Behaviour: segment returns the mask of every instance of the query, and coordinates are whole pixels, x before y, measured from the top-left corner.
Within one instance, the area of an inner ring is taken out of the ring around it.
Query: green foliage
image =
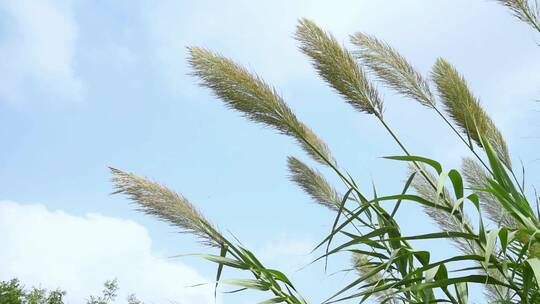
[[[107,304],[115,300],[117,296],[118,286],[117,281],[115,280],[109,280],[104,283],[104,288],[101,296],[90,296],[90,298],[87,302],[87,304]]]
[[[48,291],[44,289],[34,287],[29,290],[25,290],[21,283],[17,279],[13,279],[6,282],[0,282],[0,304],[63,304],[63,297],[65,296],[65,292],[58,289],[53,291]]]
[[[308,166],[296,157],[288,156],[288,166],[291,180],[300,186],[315,202],[328,208],[333,214],[332,229],[313,250],[320,255],[313,262],[327,260],[337,254],[345,252],[352,255],[352,269],[359,275],[323,303],[346,301],[361,303],[372,297],[381,303],[468,303],[469,284],[483,285],[488,303],[540,303],[540,214],[533,210],[531,202],[539,202],[525,193],[524,185],[519,183],[511,165],[511,156],[503,136],[469,88],[465,79],[451,64],[441,58],[436,61],[430,77],[424,77],[391,46],[361,32],[350,37],[355,50],[350,52],[330,34],[308,19],[300,19],[294,36],[322,79],[356,110],[375,118],[404,153],[386,159],[408,163],[411,172],[400,194],[379,196],[376,190],[365,192],[333,157],[329,147],[296,116],[276,90],[259,77],[225,57],[201,48],[190,47],[188,60],[201,85],[209,89],[230,108],[241,113],[250,120],[276,129],[279,133],[292,137],[314,161],[327,167],[342,183],[346,194],[340,194],[317,169]],[[225,267],[251,273],[252,279],[228,279],[221,282],[238,287],[238,291],[250,289],[271,293],[270,299],[261,303],[307,303],[286,276],[277,270],[266,267],[245,247],[224,237],[186,198],[159,184],[131,173],[111,168],[117,193],[125,194],[143,211],[201,238],[204,244],[219,249],[219,255],[199,254],[202,258],[217,264],[216,292]],[[412,154],[383,116],[383,102],[370,78],[372,74],[386,86],[430,109],[443,120],[471,153],[471,157],[464,157],[462,170],[446,169],[436,160]],[[405,204],[419,204],[439,229],[416,235],[403,235],[395,216]],[[519,18],[540,31],[537,1],[507,0],[502,2]],[[416,240],[449,241],[461,252],[438,261],[433,259],[428,250],[417,249],[413,244]],[[474,223],[466,212],[465,205],[470,205],[478,222]]]
[[[21,303],[24,296],[24,293],[21,288],[19,281],[15,279],[8,282],[0,282],[0,304],[17,304]]]
[[[20,283],[18,279],[11,279],[13,280],[0,282],[0,304],[65,304],[64,298],[67,293],[65,291],[58,289],[50,291],[42,288],[38,288],[34,287],[27,289]],[[112,304],[117,297],[118,285],[116,280],[109,280],[104,283],[104,288],[101,296],[91,296],[86,302],[86,304]],[[132,294],[127,297],[128,304],[145,304]]]

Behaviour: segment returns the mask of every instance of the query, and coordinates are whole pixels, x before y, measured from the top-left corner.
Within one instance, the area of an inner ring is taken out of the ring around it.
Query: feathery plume
[[[296,139],[306,152],[318,162],[327,165],[327,161],[336,164],[326,144],[310,129],[297,119],[295,115],[283,100],[276,90],[263,81],[259,76],[252,74],[242,67],[236,64],[229,59],[202,48],[188,47],[189,57],[189,62],[193,70],[192,74],[200,79],[200,84],[212,90],[217,97],[223,100],[227,107],[241,112],[244,116],[253,121],[277,129],[280,133],[291,136]]]
[[[339,194],[336,191],[324,178],[319,172],[311,168],[296,158],[289,155],[288,160],[288,167],[290,175],[290,179],[300,187],[316,202],[334,211],[338,211],[341,202]]]
[[[370,261],[366,255],[358,252],[352,252],[352,263],[353,267],[361,278],[364,275],[373,271],[374,267],[373,263]],[[379,303],[386,303],[393,304],[397,303],[395,299],[389,296],[392,291],[391,289],[389,290],[382,291],[374,293],[376,298]],[[375,284],[383,280],[381,273],[377,273],[366,280],[368,283]]]
[[[187,199],[180,195],[157,183],[138,176],[132,173],[127,173],[114,168],[110,168],[115,189],[114,194],[122,193],[126,195],[134,202],[138,205],[138,210],[150,215],[154,216],[179,228],[182,232],[194,234],[199,237],[204,245],[215,247],[221,247],[223,243],[223,238],[217,231]]]
[[[498,201],[496,197],[489,193],[484,191],[474,191],[480,199],[482,208],[487,214],[490,220],[500,225],[507,227],[518,228],[517,224],[513,218],[507,214]],[[469,188],[476,189],[485,189],[488,183],[488,174],[478,162],[470,158],[466,157],[462,159],[462,171]]]
[[[443,231],[459,231],[466,232],[465,225],[472,227],[470,219],[462,213],[463,221],[461,222],[455,217],[439,209],[434,208],[424,207],[424,211]],[[444,203],[448,207],[452,208],[454,203],[447,188],[443,187],[443,194],[448,200],[436,200],[437,193],[424,177],[417,174],[413,180],[412,185],[418,194],[425,199],[434,202]],[[485,251],[473,241],[457,238],[451,239],[455,246],[465,254],[485,256]],[[502,295],[506,295],[506,289],[502,287],[493,285],[485,285],[485,293],[490,298],[500,300]],[[483,270],[491,276],[502,280],[500,273],[493,269]],[[427,177],[433,181],[438,179],[426,169]],[[410,170],[417,170],[417,168],[411,165]],[[478,169],[482,169],[477,163]]]
[[[499,157],[505,164],[509,168],[511,168],[511,163],[506,143],[502,135],[493,122],[481,106],[479,102],[469,89],[465,80],[457,71],[453,66],[443,59],[439,57],[434,66],[432,76],[437,86],[438,91],[447,112],[461,129],[481,147],[481,142],[479,136],[481,134],[488,139],[496,151]]]
[[[423,105],[431,108],[435,107],[436,102],[427,82],[412,66],[409,62],[394,49],[386,43],[374,37],[361,33],[357,33],[351,36],[351,42],[359,48],[354,54],[362,63],[375,73],[378,79],[385,83],[389,87],[408,97],[418,101]]]
[[[426,177],[416,173],[411,185],[420,196],[429,201],[443,204],[447,207],[453,208],[454,204],[454,201],[450,193],[446,187],[443,188],[442,194],[446,199],[438,199],[437,191],[433,187],[426,178],[435,182],[439,179],[428,170],[424,170]],[[447,212],[440,209],[423,206],[424,211],[443,231],[455,231],[466,232],[464,225],[472,226],[470,220],[463,214],[463,220],[461,223],[455,216],[450,216]],[[466,254],[477,254],[479,248],[472,241],[460,238],[451,239],[457,247]],[[414,166],[409,164],[409,169],[411,173],[419,170]]]
[[[536,0],[496,0],[496,1],[510,9],[516,18],[528,24],[538,31],[540,32],[540,3]]]
[[[301,19],[297,27],[295,37],[300,43],[300,47],[301,51],[310,57],[319,75],[349,103],[357,110],[382,117],[383,111],[383,104],[378,95],[377,91],[367,79],[364,71],[358,66],[353,57],[346,49],[342,47],[332,35],[325,32],[312,21],[305,19]]]
[[[465,225],[472,227],[470,219],[464,214],[462,214],[463,220],[461,223],[456,217],[450,215],[446,212],[439,209],[426,207],[424,206],[424,211],[443,231],[456,231],[467,232],[464,228]],[[448,200],[436,200],[437,193],[422,175],[417,174],[413,180],[412,186],[420,196],[429,201],[443,203],[448,207],[452,208],[454,203],[447,188],[443,187],[443,194]],[[472,255],[484,255],[486,252],[473,241],[457,238],[451,239],[455,246],[465,254]],[[488,298],[501,300],[501,295],[505,295],[505,289],[499,286],[491,285],[485,285],[485,292]],[[489,269],[484,271],[493,277],[502,279],[496,270]],[[434,182],[438,179],[426,169],[426,176]],[[417,170],[417,168],[411,165],[410,170]]]

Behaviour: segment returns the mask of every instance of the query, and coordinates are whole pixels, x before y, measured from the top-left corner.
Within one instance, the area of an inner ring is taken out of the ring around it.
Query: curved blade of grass
[[[436,161],[428,158],[418,156],[414,156],[410,155],[412,156],[387,156],[382,158],[401,161],[416,162],[420,162],[428,165],[435,169],[439,176],[442,172],[442,167],[439,162]]]
[[[330,247],[332,239],[336,232],[335,230],[337,225],[339,221],[340,216],[343,211],[343,209],[347,200],[349,196],[353,190],[353,188],[350,188],[346,193],[340,203],[338,212],[337,213],[332,228],[332,230],[329,236],[327,245],[326,250],[327,254]],[[329,259],[325,258],[325,273],[327,270],[327,264],[328,260]]]
[[[219,262],[219,264],[216,275],[216,279],[214,291],[214,296],[215,302],[217,299],[217,291],[223,268],[223,266],[226,264],[222,262]],[[223,245],[220,250],[220,256],[221,258],[226,259],[227,247],[224,245]],[[236,262],[235,260],[232,261]],[[230,261],[227,262],[230,263]]]
[[[240,286],[241,287],[249,289],[253,289],[262,291],[266,291],[270,289],[270,284],[265,282],[262,282],[258,280],[250,279],[232,279],[228,280],[223,280],[223,283],[230,285]]]
[[[406,194],[406,193],[412,182],[417,172],[413,172],[410,176],[406,182],[404,187],[401,193],[402,195]],[[390,215],[391,218],[393,218],[397,212],[401,204],[402,199],[398,199]]]

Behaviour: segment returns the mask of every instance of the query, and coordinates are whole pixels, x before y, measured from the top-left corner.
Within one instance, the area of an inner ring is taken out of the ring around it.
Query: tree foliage
[[[29,289],[25,288],[18,279],[11,279],[13,280],[0,282],[0,304],[65,304],[64,298],[67,292],[60,289],[50,291],[46,289],[42,288],[33,287]],[[112,304],[117,297],[118,285],[117,280],[109,280],[104,283],[104,288],[100,296],[90,296],[90,298],[86,300],[85,304]],[[127,297],[127,304],[145,304],[132,294]]]

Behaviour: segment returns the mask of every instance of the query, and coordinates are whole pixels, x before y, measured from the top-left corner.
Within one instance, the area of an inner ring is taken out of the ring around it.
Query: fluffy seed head
[[[522,21],[528,24],[538,31],[540,31],[540,4],[538,0],[495,0],[510,9],[515,16]]]
[[[361,33],[357,33],[351,37],[351,42],[359,48],[354,54],[367,67],[384,83],[389,87],[408,97],[416,100],[426,107],[435,107],[435,99],[426,80],[415,70],[409,62],[394,49],[387,44],[371,36]]]
[[[300,47],[301,51],[310,57],[313,64],[321,77],[356,109],[362,112],[382,116],[383,112],[383,104],[378,95],[377,91],[368,80],[363,70],[358,66],[353,57],[346,49],[341,46],[333,36],[327,33],[320,28],[312,21],[305,19],[301,19],[297,27],[295,37],[300,43]]]
[[[438,91],[444,105],[446,112],[451,116],[455,123],[479,145],[481,146],[480,134],[487,138],[497,153],[500,159],[510,168],[511,164],[507,146],[502,135],[493,122],[481,106],[479,102],[469,89],[465,80],[457,71],[453,66],[443,59],[439,58],[436,63],[433,70],[432,76],[437,86]]]
[[[128,196],[128,198],[138,205],[138,210],[150,215],[154,216],[179,228],[182,232],[194,234],[200,238],[203,244],[214,247],[221,247],[223,243],[223,238],[217,231],[187,199],[180,195],[157,183],[138,176],[132,173],[127,173],[114,168],[110,168],[115,189],[114,194],[120,193]]]
[[[428,180],[435,184],[437,183],[438,179],[436,176],[431,173],[424,167],[425,177],[418,173],[415,176],[411,185],[418,195],[427,200],[432,202],[436,202],[440,205],[450,208],[454,207],[454,201],[447,188],[444,186],[442,193],[446,199],[438,199],[437,191],[433,187]],[[436,208],[423,206],[424,211],[443,231],[465,231],[464,224],[467,225],[472,226],[469,218],[463,213],[463,222],[461,222],[455,217],[449,215],[446,211]],[[474,243],[468,240],[460,238],[454,238],[452,240],[455,246],[461,250],[464,254],[476,254],[478,248]],[[415,172],[418,170],[414,165],[410,165],[409,168],[410,173]]]
[[[481,200],[482,208],[486,212],[489,218],[495,223],[499,223],[507,227],[518,228],[518,225],[515,221],[504,209],[495,197],[491,194],[485,191],[475,190],[475,192]],[[488,174],[476,160],[469,158],[462,158],[462,171],[469,188],[476,189],[485,189],[488,184]]]
[[[328,147],[314,132],[301,122],[297,118],[278,93],[258,76],[250,73],[244,68],[236,64],[229,59],[202,48],[193,47],[188,48],[189,56],[189,62],[193,70],[192,74],[200,79],[200,84],[208,88],[230,108],[238,111],[250,120],[277,129],[280,133],[294,137],[307,153],[320,163],[327,165],[326,161],[336,164]]]
[[[365,254],[356,252],[352,252],[352,265],[360,277],[361,277],[372,271],[376,267],[369,259]],[[374,293],[379,303],[386,303],[393,304],[397,303],[397,299],[392,298],[391,292],[394,290],[390,289]],[[381,273],[377,273],[370,277],[366,281],[373,284],[378,283],[383,281],[383,277]]]
[[[318,171],[312,169],[304,163],[294,157],[290,156],[288,158],[288,167],[290,175],[290,179],[300,187],[316,202],[334,211],[338,211],[341,200],[340,200],[339,195],[336,191],[324,178]]]

